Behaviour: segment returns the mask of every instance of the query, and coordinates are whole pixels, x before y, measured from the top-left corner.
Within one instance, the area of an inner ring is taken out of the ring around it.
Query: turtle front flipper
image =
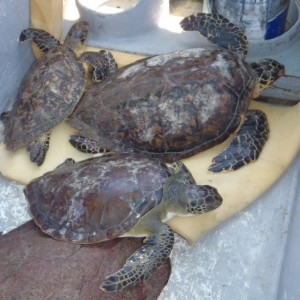
[[[115,292],[130,288],[135,285],[146,279],[159,267],[167,260],[173,248],[174,242],[174,233],[168,225],[160,223],[159,230],[151,235],[145,240],[145,244],[131,255],[127,260],[123,268],[106,278],[100,288],[105,291],[110,292]]]
[[[263,148],[263,147],[269,136],[269,127],[266,115],[262,111],[258,110],[249,110],[246,114],[245,122],[243,123],[238,131],[226,149],[213,159],[213,164],[209,167],[209,171],[217,173],[227,171],[236,170],[249,163],[256,160],[259,156]]]
[[[214,14],[199,13],[184,18],[180,24],[183,30],[188,31],[197,31],[203,36],[213,43],[223,48],[228,49],[234,52],[242,53],[243,55],[247,55],[248,49],[248,43],[246,35],[243,29],[239,28],[224,17],[220,15]]]
[[[30,156],[30,160],[40,166],[42,165],[45,159],[47,151],[48,151],[49,147],[50,133],[46,133],[46,134],[41,135],[38,139],[30,143],[27,150],[29,151]]]
[[[84,153],[88,153],[92,154],[103,153],[109,152],[109,150],[102,147],[96,142],[90,139],[77,135],[71,135],[69,141],[73,147],[74,147],[78,150]]]
[[[37,46],[38,48],[44,52],[46,52],[50,49],[51,49],[57,46],[61,46],[62,45],[59,40],[58,40],[53,36],[47,32],[41,29],[37,29],[29,28],[24,30],[23,30],[20,35],[19,40],[20,41],[32,40]]]
[[[104,80],[107,77],[114,73],[117,69],[117,64],[113,56],[109,51],[105,50],[101,50],[98,52],[85,51],[80,57],[83,61],[87,62],[92,65],[94,69],[93,72],[93,81],[96,82]]]

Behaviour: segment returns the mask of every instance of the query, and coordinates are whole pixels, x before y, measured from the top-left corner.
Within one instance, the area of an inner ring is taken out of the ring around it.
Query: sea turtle
[[[70,143],[83,152],[98,152],[105,148],[115,151],[131,151],[144,153],[168,162],[188,157],[219,144],[235,133],[233,140],[223,152],[215,158],[209,170],[215,172],[237,169],[250,162],[257,159],[269,134],[267,116],[260,110],[248,110],[250,100],[258,96],[260,92],[280,76],[284,74],[284,66],[273,59],[264,59],[250,64],[245,61],[248,45],[244,31],[233,24],[223,17],[218,15],[200,13],[183,19],[180,25],[186,30],[196,30],[217,45],[185,50],[142,59],[128,66],[121,68],[104,81],[89,88],[69,119],[70,124],[78,130],[78,134],[71,136]]]
[[[24,78],[19,90],[19,93],[11,111],[2,114],[1,118],[5,126],[5,141],[7,149],[14,151],[20,148],[27,146],[30,153],[30,159],[38,165],[42,164],[49,146],[49,132],[51,128],[58,124],[70,114],[79,100],[85,88],[86,74],[82,61],[90,63],[94,67],[93,80],[98,81],[104,79],[116,66],[112,56],[108,51],[92,52],[85,52],[78,58],[75,52],[81,50],[85,43],[88,33],[88,22],[82,21],[73,25],[68,33],[63,45],[53,36],[43,30],[30,28],[23,31],[20,36],[20,41],[31,40],[46,54],[34,62],[30,69]]]
[[[119,237],[134,236],[140,237],[145,235],[145,244],[129,257],[122,269],[107,277],[101,288],[106,291],[112,292],[129,288],[149,277],[168,257],[173,247],[174,239],[173,231],[165,222],[175,215],[185,216],[205,213],[215,209],[221,205],[222,199],[215,188],[205,185],[196,185],[194,179],[184,164],[177,162],[168,167],[158,159],[136,153],[131,154],[117,153],[89,159],[73,164],[64,164],[29,183],[24,190],[26,196],[30,204],[30,209],[35,222],[42,231],[59,240],[82,244],[92,244]]]

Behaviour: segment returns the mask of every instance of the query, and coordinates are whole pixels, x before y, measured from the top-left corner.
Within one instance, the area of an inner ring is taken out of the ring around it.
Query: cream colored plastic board
[[[282,174],[293,160],[300,148],[300,104],[290,107],[280,107],[259,103],[252,102],[251,107],[261,109],[267,114],[270,123],[271,135],[258,161],[247,166],[237,171],[219,174],[212,174],[207,171],[213,157],[225,147],[228,141],[207,151],[198,154],[190,158],[184,160],[184,162],[193,174],[198,184],[208,184],[217,188],[222,196],[224,201],[220,208],[207,214],[188,218],[175,218],[169,222],[176,232],[182,235],[192,242],[196,240],[210,229],[216,226],[252,202],[271,186]],[[65,160],[66,158],[71,157],[78,161],[92,156],[78,151],[71,146],[68,141],[69,135],[76,132],[64,122],[53,130],[50,143],[50,147],[44,164],[39,168],[29,161],[28,153],[24,148],[14,153],[8,152],[3,144],[0,145],[0,170],[3,175],[23,183],[27,183],[32,179],[54,168]]]

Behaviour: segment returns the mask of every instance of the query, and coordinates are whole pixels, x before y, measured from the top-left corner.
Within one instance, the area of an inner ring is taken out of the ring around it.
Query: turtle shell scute
[[[120,69],[110,78],[101,84],[97,84],[88,89],[68,121],[78,130],[79,134],[101,143],[105,140],[105,145],[109,150],[143,152],[166,161],[174,161],[207,149],[225,140],[237,128],[240,116],[248,107],[256,78],[250,68],[239,55],[225,49],[209,47],[186,50],[147,58]]]
[[[26,146],[66,118],[73,110],[78,101],[82,95],[85,85],[85,71],[83,65],[72,50],[66,47],[59,46],[50,50],[43,56],[34,62],[24,79],[20,87],[16,101],[10,113],[10,117],[5,130],[5,142],[9,150],[14,150]]]
[[[162,201],[163,186],[165,181],[170,175],[167,167],[159,160],[137,154],[116,154],[90,159],[71,165],[60,167],[29,183],[24,190],[30,205],[30,209],[36,223],[42,230],[56,239],[79,243],[95,243],[121,236],[130,230],[139,220],[142,216],[146,214]]]

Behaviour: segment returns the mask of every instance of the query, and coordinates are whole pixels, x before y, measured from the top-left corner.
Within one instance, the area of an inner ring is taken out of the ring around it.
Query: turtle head
[[[168,203],[167,208],[168,212],[172,212],[172,215],[184,216],[188,216],[192,214],[200,214],[208,212],[213,210],[219,207],[222,203],[222,198],[218,192],[215,188],[207,185],[200,185],[184,183],[174,176],[165,187],[164,194],[164,198]]]
[[[219,194],[217,190],[213,187],[206,185],[187,185],[184,190],[184,202],[186,211],[190,214],[200,214],[208,212],[213,210],[219,207],[222,203],[222,198]]]
[[[268,87],[276,80],[281,76],[285,75],[285,70],[283,65],[275,60],[273,59],[264,59],[251,63],[252,70],[253,69],[254,70],[258,77],[258,82],[257,87],[254,92],[253,98],[254,98],[258,97],[261,92]]]
[[[222,204],[222,198],[214,187],[206,185],[197,185],[192,175],[184,164],[180,162],[172,163],[171,170],[173,174],[166,182],[164,188],[164,200],[168,203],[166,207],[168,212],[171,212],[171,216],[175,215],[186,216],[193,214],[200,214],[208,212],[217,208]]]
[[[65,40],[64,45],[73,49],[76,50],[82,46],[84,46],[88,36],[89,25],[86,21],[82,21],[74,24],[69,31],[67,35]]]

